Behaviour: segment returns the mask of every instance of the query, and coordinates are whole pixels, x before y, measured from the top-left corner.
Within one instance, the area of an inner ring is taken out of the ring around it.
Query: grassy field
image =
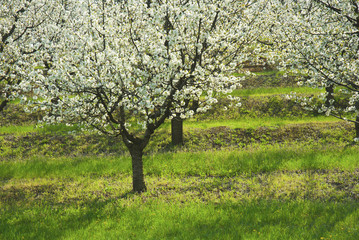
[[[76,127],[54,126],[35,127],[39,114],[28,114],[22,111],[18,103],[13,103],[0,117],[0,239],[203,239],[359,239],[359,146],[352,142],[354,131],[352,124],[306,112],[292,102],[281,98],[289,91],[298,90],[303,94],[312,94],[310,89],[293,87],[288,79],[288,85],[272,88],[278,81],[278,73],[260,74],[253,81],[263,84],[250,90],[236,93],[245,97],[242,108],[223,110],[222,102],[208,113],[185,122],[185,144],[180,147],[173,147],[170,142],[169,123],[165,124],[156,134],[147,148],[144,160],[145,179],[149,191],[139,195],[131,192],[131,164],[129,155],[120,140],[89,132],[75,133]]]
[[[0,238],[6,239],[188,239],[357,239],[359,235],[359,228],[356,223],[359,219],[358,150],[357,146],[348,147],[340,152],[323,148],[313,149],[307,146],[292,146],[288,148],[278,145],[241,150],[228,150],[205,152],[186,152],[164,153],[147,156],[145,160],[146,181],[149,188],[143,195],[131,194],[130,157],[37,157],[12,161],[2,161],[0,171],[1,186],[0,197]]]
[[[338,119],[333,117],[318,116],[316,117],[311,117],[295,118],[291,117],[275,118],[271,117],[255,118],[248,118],[224,120],[215,120],[199,121],[191,119],[185,122],[184,127],[187,128],[201,128],[205,129],[210,128],[224,126],[229,127],[234,129],[239,128],[254,129],[260,127],[275,127],[288,125],[293,124],[316,123],[325,123],[338,122]],[[165,126],[169,128],[171,124],[167,123]]]
[[[278,95],[287,95],[293,93],[291,92],[295,92],[299,94],[304,94],[308,95],[313,94],[317,94],[325,91],[323,91],[323,90],[310,88],[308,87],[271,87],[267,88],[259,88],[239,89],[236,90],[230,95],[243,97],[246,96],[256,96],[254,97],[263,96],[268,96],[277,94]]]

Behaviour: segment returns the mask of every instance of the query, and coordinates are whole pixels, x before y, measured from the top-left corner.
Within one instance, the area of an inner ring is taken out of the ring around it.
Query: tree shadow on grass
[[[116,197],[105,200],[100,199],[90,200],[82,200],[79,202],[74,201],[66,203],[56,203],[46,200],[38,202],[26,203],[24,201],[25,192],[18,191],[14,196],[7,196],[15,198],[6,202],[3,201],[2,208],[0,211],[0,239],[58,239],[62,239],[68,235],[87,228],[91,225],[97,222],[102,221],[111,217],[120,217],[117,210],[122,211],[120,206],[117,206],[118,200],[131,198],[134,194],[130,190]]]
[[[202,203],[190,200],[186,202],[174,201],[158,201],[157,198],[148,199],[144,196],[137,195],[128,190],[123,194],[104,200],[99,199],[76,201],[62,204],[43,201],[35,204],[2,204],[0,211],[0,237],[7,239],[42,239],[85,238],[90,234],[94,234],[105,240],[104,234],[109,234],[109,239],[266,239],[318,239],[332,235],[339,239],[359,239],[359,229],[352,223],[359,220],[358,202],[326,202],[313,200],[297,201],[269,200],[227,202],[215,203],[210,201]],[[112,228],[105,228],[106,221],[113,221]],[[137,197],[141,198],[139,202],[132,202]],[[125,226],[123,222],[128,222],[129,226]]]
[[[178,228],[173,228],[163,232],[164,239],[171,239],[175,237],[178,239],[322,239],[327,239],[331,234],[334,238],[341,239],[357,239],[359,236],[359,229],[355,229],[350,232],[350,228],[338,227],[344,222],[346,218],[359,217],[354,208],[359,205],[355,204],[348,209],[348,204],[307,202],[258,201],[260,202],[241,202],[237,204],[222,204],[215,206],[206,206],[208,212],[199,210],[193,213],[189,216],[179,214],[177,221],[181,223]]]

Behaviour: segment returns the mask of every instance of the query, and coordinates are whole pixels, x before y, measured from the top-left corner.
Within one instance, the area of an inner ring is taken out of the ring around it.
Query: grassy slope
[[[267,109],[256,111],[260,105],[253,104],[244,117],[236,111],[222,112],[215,108],[210,120],[197,119],[185,122],[187,144],[181,150],[169,148],[168,125],[163,127],[155,137],[147,149],[150,154],[145,157],[145,170],[148,192],[138,195],[131,193],[131,166],[128,154],[121,154],[125,149],[118,144],[118,140],[89,135],[73,135],[68,133],[71,129],[62,126],[33,129],[33,121],[21,126],[21,121],[16,114],[12,115],[13,120],[5,119],[8,124],[0,128],[0,227],[0,239],[228,239],[359,239],[359,228],[355,223],[359,221],[358,146],[350,145],[352,130],[348,126],[333,119],[298,113],[292,117],[292,107],[276,101]],[[249,90],[237,93],[251,97],[266,97],[270,94],[285,94],[294,87],[274,88],[261,77],[256,82],[265,82],[266,88]],[[274,115],[265,113],[276,109],[282,110]],[[302,88],[305,95],[312,90]]]

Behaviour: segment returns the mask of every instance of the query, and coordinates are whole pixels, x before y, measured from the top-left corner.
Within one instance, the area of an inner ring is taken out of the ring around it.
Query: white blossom
[[[295,1],[272,0],[267,2],[271,13],[269,18],[274,24],[271,30],[272,34],[271,40],[278,52],[271,57],[279,57],[275,60],[280,62],[284,70],[289,67],[293,73],[303,76],[301,81],[297,82],[299,86],[306,85],[311,87],[325,90],[325,94],[319,96],[323,103],[318,109],[310,102],[310,98],[301,97],[296,99],[327,115],[332,115],[343,119],[342,114],[345,111],[354,113],[350,116],[350,120],[358,122],[359,118],[356,116],[355,112],[359,106],[359,100],[358,96],[359,88],[358,80],[359,72],[358,56],[359,42],[359,28],[357,22],[357,14],[356,10],[359,6],[359,1],[344,0],[338,1],[334,0],[314,1],[301,0]],[[347,101],[343,107],[343,100],[341,104],[336,104],[336,100],[339,96]]]
[[[48,25],[57,30],[55,41],[53,33],[42,35],[44,57],[36,59],[41,66],[32,77],[32,86],[36,86],[38,95],[43,99],[39,104],[46,107],[51,115],[43,120],[52,122],[60,119],[69,122],[78,121],[114,135],[123,134],[124,130],[135,133],[133,122],[137,122],[141,129],[156,129],[165,119],[177,114],[183,119],[191,117],[197,112],[207,111],[212,105],[217,103],[216,93],[228,94],[240,86],[241,77],[231,77],[231,72],[249,58],[249,53],[261,55],[265,48],[259,46],[256,40],[268,32],[270,24],[263,13],[267,1],[248,1],[246,4],[240,1],[186,1],[174,0],[163,2],[154,1],[149,5],[144,1],[131,0],[125,1],[82,1],[68,0],[66,7],[60,7],[63,18],[60,27],[54,23]],[[51,67],[46,76],[40,74],[46,57],[51,59]],[[239,103],[240,98],[231,98],[234,102]]]

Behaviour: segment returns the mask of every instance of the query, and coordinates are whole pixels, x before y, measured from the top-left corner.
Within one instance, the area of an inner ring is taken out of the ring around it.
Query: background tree
[[[114,137],[120,136],[130,152],[132,158],[133,188],[134,192],[141,192],[146,190],[143,171],[143,152],[155,130],[166,120],[178,116],[182,119],[188,118],[197,112],[204,112],[217,102],[217,93],[229,93],[238,86],[241,79],[230,75],[243,62],[249,59],[249,51],[253,57],[257,51],[254,42],[266,30],[262,12],[264,8],[258,1],[169,0],[165,1],[140,1],[136,0],[116,1],[68,1],[67,10],[63,14],[71,14],[76,17],[64,17],[66,20],[61,28],[61,36],[55,41],[47,41],[45,59],[38,62],[44,64],[50,55],[52,64],[47,77],[34,72],[32,86],[36,86],[35,92],[42,99],[37,106],[48,110],[49,114],[43,119],[47,122],[55,122],[78,123]]]
[[[33,67],[33,55],[41,46],[41,40],[43,35],[48,33],[46,26],[48,18],[55,17],[52,1],[36,0],[2,0],[0,4],[0,112],[4,109],[6,105],[12,97],[17,95],[21,89],[20,84],[26,78]]]
[[[277,47],[281,49],[282,65],[303,76],[303,78],[300,84],[306,84],[312,87],[325,89],[325,93],[321,97],[322,103],[319,107],[314,105],[311,98],[300,98],[303,104],[307,105],[309,109],[315,110],[355,123],[356,133],[356,138],[359,138],[359,21],[359,2],[352,0],[300,0],[296,1],[273,1],[272,10],[276,15],[276,20],[273,20],[274,26],[272,30],[276,39],[282,40],[277,42]],[[346,99],[346,101],[339,104],[338,99]]]

